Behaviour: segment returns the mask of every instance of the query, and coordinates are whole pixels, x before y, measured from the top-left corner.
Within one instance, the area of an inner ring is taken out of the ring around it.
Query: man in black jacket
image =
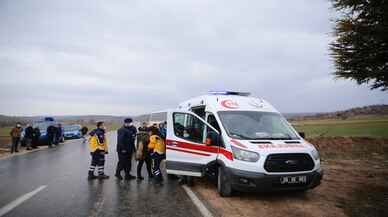
[[[29,124],[28,124],[25,130],[24,141],[25,139],[26,148],[27,150],[31,150],[32,141],[33,137],[33,127]]]
[[[117,132],[117,149],[119,161],[118,162],[115,175],[118,179],[122,180],[123,178],[121,175],[121,171],[124,170],[125,174],[125,179],[128,180],[136,178],[130,174],[131,169],[132,157],[135,150],[135,140],[137,132],[136,128],[133,126],[131,117],[126,119],[124,121],[124,126],[120,128]]]

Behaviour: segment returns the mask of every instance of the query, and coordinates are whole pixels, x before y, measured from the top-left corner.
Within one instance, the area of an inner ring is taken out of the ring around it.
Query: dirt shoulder
[[[361,217],[363,216],[382,217],[387,215],[388,211],[388,166],[388,140],[361,138],[319,138],[315,141],[309,140],[313,143],[317,145],[321,152],[323,160],[322,164],[325,171],[325,175],[321,185],[314,189],[303,193],[283,193],[271,194],[241,193],[229,198],[222,198],[218,195],[215,185],[203,179],[196,180],[196,184],[193,189],[208,205],[212,207],[216,215],[221,216],[271,216],[275,217],[294,216],[320,216],[324,217],[339,216]]]

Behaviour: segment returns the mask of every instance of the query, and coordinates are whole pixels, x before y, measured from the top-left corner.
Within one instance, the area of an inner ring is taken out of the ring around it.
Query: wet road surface
[[[116,216],[183,216],[188,217],[201,215],[176,180],[166,180],[163,186],[156,185],[148,181],[144,165],[143,174],[146,178],[142,181],[119,181],[113,177],[114,171],[117,161],[117,155],[115,151],[116,133],[109,133],[109,153],[106,161],[105,172],[110,175],[110,179],[101,181],[97,180],[87,181],[87,173],[90,161],[90,156],[87,144],[82,144],[81,140],[71,140],[55,148],[22,155],[0,160],[0,209],[3,209],[13,201],[35,190],[39,191],[3,216],[10,217],[21,217],[25,216],[40,217],[49,217]],[[135,161],[132,167],[132,174],[135,174]]]

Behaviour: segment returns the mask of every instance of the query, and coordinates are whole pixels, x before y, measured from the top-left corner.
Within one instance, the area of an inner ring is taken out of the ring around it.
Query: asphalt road
[[[0,217],[2,217],[1,211],[6,212],[3,216],[10,217],[21,217],[25,216],[38,217],[54,217],[111,216],[183,216],[187,217],[194,216],[200,216],[200,214],[187,195],[175,180],[166,180],[163,186],[153,184],[147,180],[145,165],[142,172],[146,178],[144,181],[119,181],[113,177],[114,171],[117,161],[115,150],[116,138],[116,133],[108,133],[110,146],[107,158],[105,172],[112,177],[103,181],[95,180],[87,181],[87,173],[90,160],[90,155],[86,144],[82,144],[81,140],[70,140],[58,147],[0,160]],[[135,174],[134,166],[131,173]]]

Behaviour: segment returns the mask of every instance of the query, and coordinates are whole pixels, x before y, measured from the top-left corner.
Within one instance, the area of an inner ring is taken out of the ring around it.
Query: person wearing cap
[[[23,130],[20,123],[17,123],[15,127],[10,131],[10,133],[12,140],[11,150],[11,154],[15,152],[19,152],[18,149],[18,144],[19,146],[22,130]]]
[[[133,122],[131,118],[128,118],[124,120],[124,124],[117,132],[117,147],[118,159],[119,159],[117,164],[115,176],[120,180],[122,180],[121,172],[124,170],[125,174],[125,180],[135,179],[135,176],[131,175],[132,157],[135,150],[135,141],[137,132],[136,127],[133,126]]]
[[[98,178],[99,179],[107,179],[110,177],[106,175],[105,175],[104,171],[105,159],[105,155],[108,154],[108,145],[105,133],[106,129],[104,125],[104,122],[98,122],[97,124],[97,128],[90,132],[89,146],[92,158],[90,168],[89,166],[88,179],[90,180]],[[98,169],[98,176],[93,175],[96,168]]]

